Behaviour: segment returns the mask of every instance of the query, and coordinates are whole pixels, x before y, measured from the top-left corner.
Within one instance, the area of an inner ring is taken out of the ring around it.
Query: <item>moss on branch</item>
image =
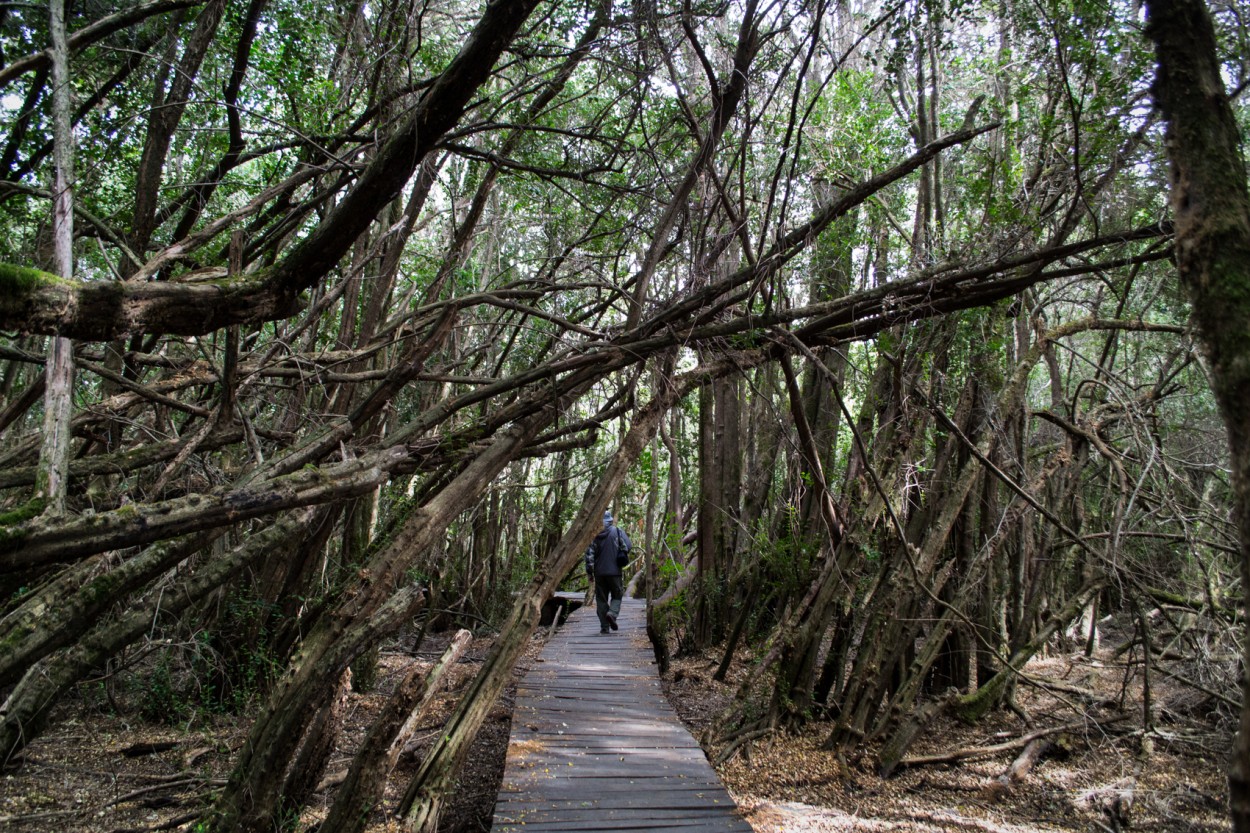
[[[50,286],[63,286],[68,282],[53,274],[34,268],[5,263],[0,263],[0,304],[18,301],[23,297],[40,288]]]
[[[25,525],[28,521],[38,517],[45,509],[47,502],[45,498],[35,498],[6,512],[0,512],[0,551],[18,547],[25,539],[28,531]]]

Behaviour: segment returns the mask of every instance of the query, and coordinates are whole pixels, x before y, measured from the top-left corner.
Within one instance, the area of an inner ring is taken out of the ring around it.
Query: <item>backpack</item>
[[[622,533],[619,527],[614,526],[613,529],[615,534],[617,549],[616,559],[618,568],[624,568],[629,562],[630,544],[625,540],[623,540]]]

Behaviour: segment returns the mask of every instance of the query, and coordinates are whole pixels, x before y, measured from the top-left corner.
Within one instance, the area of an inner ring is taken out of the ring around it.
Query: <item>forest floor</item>
[[[1229,744],[1228,722],[1210,715],[1210,697],[1155,676],[1151,685],[1155,732],[1141,732],[1140,673],[1126,681],[1123,663],[1089,661],[1077,653],[1037,659],[1025,670],[1031,678],[1061,682],[1067,693],[1021,684],[1016,699],[1017,711],[999,711],[972,728],[943,718],[924,731],[909,755],[935,755],[1005,743],[1048,727],[1070,727],[1020,781],[1004,785],[1002,777],[1021,749],[950,763],[909,766],[888,780],[878,777],[871,753],[847,760],[821,748],[833,725],[811,721],[802,730],[757,741],[718,769],[757,833],[876,833],[1092,831],[1227,831],[1227,789],[1223,766]],[[221,784],[248,728],[239,718],[177,708],[167,723],[151,722],[152,681],[137,677],[131,685],[112,680],[86,686],[60,706],[52,731],[29,746],[18,765],[0,771],[0,830],[111,833],[190,829]],[[442,817],[444,833],[473,833],[488,830],[508,742],[512,688],[489,716]],[[695,736],[729,704],[743,675],[752,673],[749,658],[744,655],[725,684],[711,680],[719,655],[678,658],[664,681],[666,692]],[[399,678],[415,662],[433,663],[448,636],[428,639],[414,658],[399,643],[382,654],[376,690],[351,694],[342,742],[327,766],[327,782],[349,765],[353,748]],[[458,692],[475,673],[490,644],[476,640],[445,684],[418,734],[418,744],[434,739]],[[387,790],[392,807],[413,774],[421,749],[402,759]],[[327,804],[304,814],[305,830],[324,813],[334,791],[327,789],[316,796]],[[378,817],[370,833],[399,831],[397,820]],[[516,673],[522,675],[542,645],[538,636]],[[1096,693],[1099,706],[1077,703],[1076,689]],[[1130,715],[1117,722],[1106,722],[1122,701]]]
[[[1090,661],[1078,653],[1033,660],[1025,670],[1029,677],[1097,694],[1082,704],[1074,694],[1019,684],[1013,709],[994,712],[973,727],[943,716],[920,733],[908,757],[936,757],[1001,745],[1053,728],[1067,727],[1066,731],[1044,735],[1054,743],[1022,779],[1009,781],[1007,773],[1025,745],[961,760],[903,767],[890,778],[879,777],[873,746],[853,757],[842,757],[823,747],[835,725],[830,721],[812,720],[796,733],[780,733],[754,743],[717,769],[757,833],[938,833],[1029,833],[1033,831],[1229,831],[1225,762],[1231,739],[1229,722],[1209,715],[1210,698],[1170,682],[1152,679],[1154,732],[1141,731],[1141,676],[1126,681],[1124,663]],[[729,705],[750,663],[739,662],[726,684],[711,680],[720,655],[677,659],[664,682],[668,695],[695,737]]]

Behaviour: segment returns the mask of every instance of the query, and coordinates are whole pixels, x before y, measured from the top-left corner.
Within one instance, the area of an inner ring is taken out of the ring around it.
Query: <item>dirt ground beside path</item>
[[[138,677],[134,682],[106,695],[96,686],[87,685],[59,706],[53,729],[25,750],[18,765],[0,769],[0,831],[18,833],[144,833],[167,830],[191,832],[228,776],[231,763],[247,734],[245,720],[196,710],[170,725],[153,724],[140,717],[142,682]],[[510,686],[482,729],[443,812],[440,833],[478,833],[489,829],[507,747],[514,686]],[[394,688],[414,663],[433,664],[447,643],[450,633],[428,638],[415,658],[403,649],[413,642],[409,634],[381,653],[377,688],[350,694],[344,730],[311,809],[301,819],[300,830],[310,830],[329,810],[335,776],[345,772],[364,733]],[[402,759],[388,784],[385,797],[392,808],[402,795],[426,746],[436,737],[459,692],[475,674],[491,644],[491,639],[475,640],[439,692],[432,711],[417,731],[418,748]],[[372,833],[400,831],[399,822],[378,812],[368,829]],[[536,639],[515,673],[523,674],[542,644]]]
[[[1041,759],[1023,781],[1004,789],[998,781],[1019,750],[966,761],[906,768],[889,780],[876,776],[871,754],[844,760],[821,747],[832,725],[816,720],[797,734],[780,734],[758,742],[718,770],[757,833],[948,833],[1030,833],[1034,831],[1229,831],[1224,763],[1230,739],[1225,724],[1209,714],[1209,702],[1193,690],[1157,679],[1153,685],[1155,733],[1140,731],[1140,706],[1132,680],[1125,688],[1122,669],[1072,656],[1036,661],[1025,671],[1035,677],[1076,680],[1135,711],[1113,726],[1066,732],[1053,753]],[[89,685],[62,704],[54,730],[31,745],[19,766],[0,771],[0,830],[16,833],[137,833],[161,830],[191,830],[223,780],[248,728],[242,719],[193,711],[179,722],[161,726],[142,720],[136,700],[142,688],[121,686],[109,697]],[[944,720],[927,729],[910,754],[931,755],[1007,742],[1031,731],[1106,715],[1107,710],[1089,714],[1066,696],[1021,684],[1017,698],[1020,714],[1002,710],[973,728]],[[488,830],[506,753],[513,693],[511,688],[490,715],[443,815],[442,833],[481,833]],[[727,685],[710,680],[719,655],[678,659],[664,683],[666,693],[696,736],[727,705],[742,675],[753,672],[748,656],[738,662]],[[382,655],[379,686],[373,692],[352,694],[344,735],[326,771],[330,776],[345,769],[363,732],[396,683],[414,662],[431,663],[443,649],[440,640],[430,639],[413,658],[399,641]],[[417,737],[431,742],[461,689],[478,668],[491,642],[476,640],[439,695],[437,705]],[[387,788],[392,807],[415,769],[420,750],[400,765]],[[327,788],[301,820],[305,831],[323,816],[334,793]],[[399,823],[378,813],[369,829],[372,833],[398,833]],[[516,674],[524,674],[543,643],[537,635]]]
[[[1132,680],[1125,687],[1122,668],[1090,662],[1078,655],[1034,661],[1025,671],[1036,678],[1074,679],[1105,697],[1102,709],[1081,708],[1068,697],[1021,684],[1016,699],[1019,712],[1000,710],[973,727],[943,718],[924,731],[908,755],[932,756],[1002,744],[1043,728],[1085,723],[1084,727],[1055,735],[1056,745],[1021,781],[1006,786],[1002,779],[1021,749],[961,761],[904,768],[889,780],[877,776],[872,752],[847,760],[823,748],[834,724],[815,720],[796,734],[780,733],[755,744],[717,769],[757,833],[930,833],[962,831],[992,833],[1033,833],[1037,831],[1166,831],[1170,833],[1229,832],[1225,761],[1231,738],[1221,721],[1204,717],[1205,698],[1175,684],[1153,682],[1155,732],[1141,732],[1140,700]],[[677,660],[665,684],[670,698],[696,736],[725,708],[749,662],[737,663],[739,678],[723,684],[710,680],[719,657]],[[1121,698],[1130,712],[1120,721],[1108,722]]]

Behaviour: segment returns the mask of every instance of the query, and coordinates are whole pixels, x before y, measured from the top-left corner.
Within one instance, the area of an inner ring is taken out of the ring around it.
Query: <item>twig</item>
[[[162,784],[152,784],[147,787],[140,787],[105,803],[103,807],[113,807],[117,804],[125,804],[150,793],[158,793],[164,789],[174,789],[180,787],[189,787],[193,784],[206,784],[210,787],[224,787],[226,779],[218,778],[209,779],[196,777],[197,778],[184,778],[180,780],[171,780]]]
[[[719,765],[732,758],[738,749],[751,741],[771,735],[776,729],[771,726],[766,726],[757,730],[741,733],[735,738],[716,756],[715,764]]]
[[[199,819],[203,816],[203,812],[194,812],[173,818],[149,827],[133,828],[116,828],[110,833],[150,833],[154,831],[168,830],[180,827],[186,824]]]
[[[1037,730],[1024,735],[1014,740],[988,746],[967,748],[931,755],[909,757],[900,760],[898,766],[920,766],[938,763],[947,763],[985,757],[1027,746],[1031,741],[1045,736],[1084,729],[1091,724],[1088,720]],[[1101,727],[1126,719],[1129,715],[1118,715],[1104,721],[1094,721],[1093,726]]]
[[[1020,672],[1018,676],[1022,682],[1047,691],[1067,693],[1080,698],[1090,703],[1107,702],[1108,698],[1091,689],[1083,688],[1045,677]]]
[[[1240,710],[1241,703],[1229,697],[1184,676],[1167,670],[1156,665],[1153,670],[1184,685],[1191,687],[1216,699],[1233,709]]]
[[[18,815],[0,816],[0,827],[4,827],[10,824],[24,823],[46,819],[63,817],[81,814],[82,810],[58,810],[24,815]]]

